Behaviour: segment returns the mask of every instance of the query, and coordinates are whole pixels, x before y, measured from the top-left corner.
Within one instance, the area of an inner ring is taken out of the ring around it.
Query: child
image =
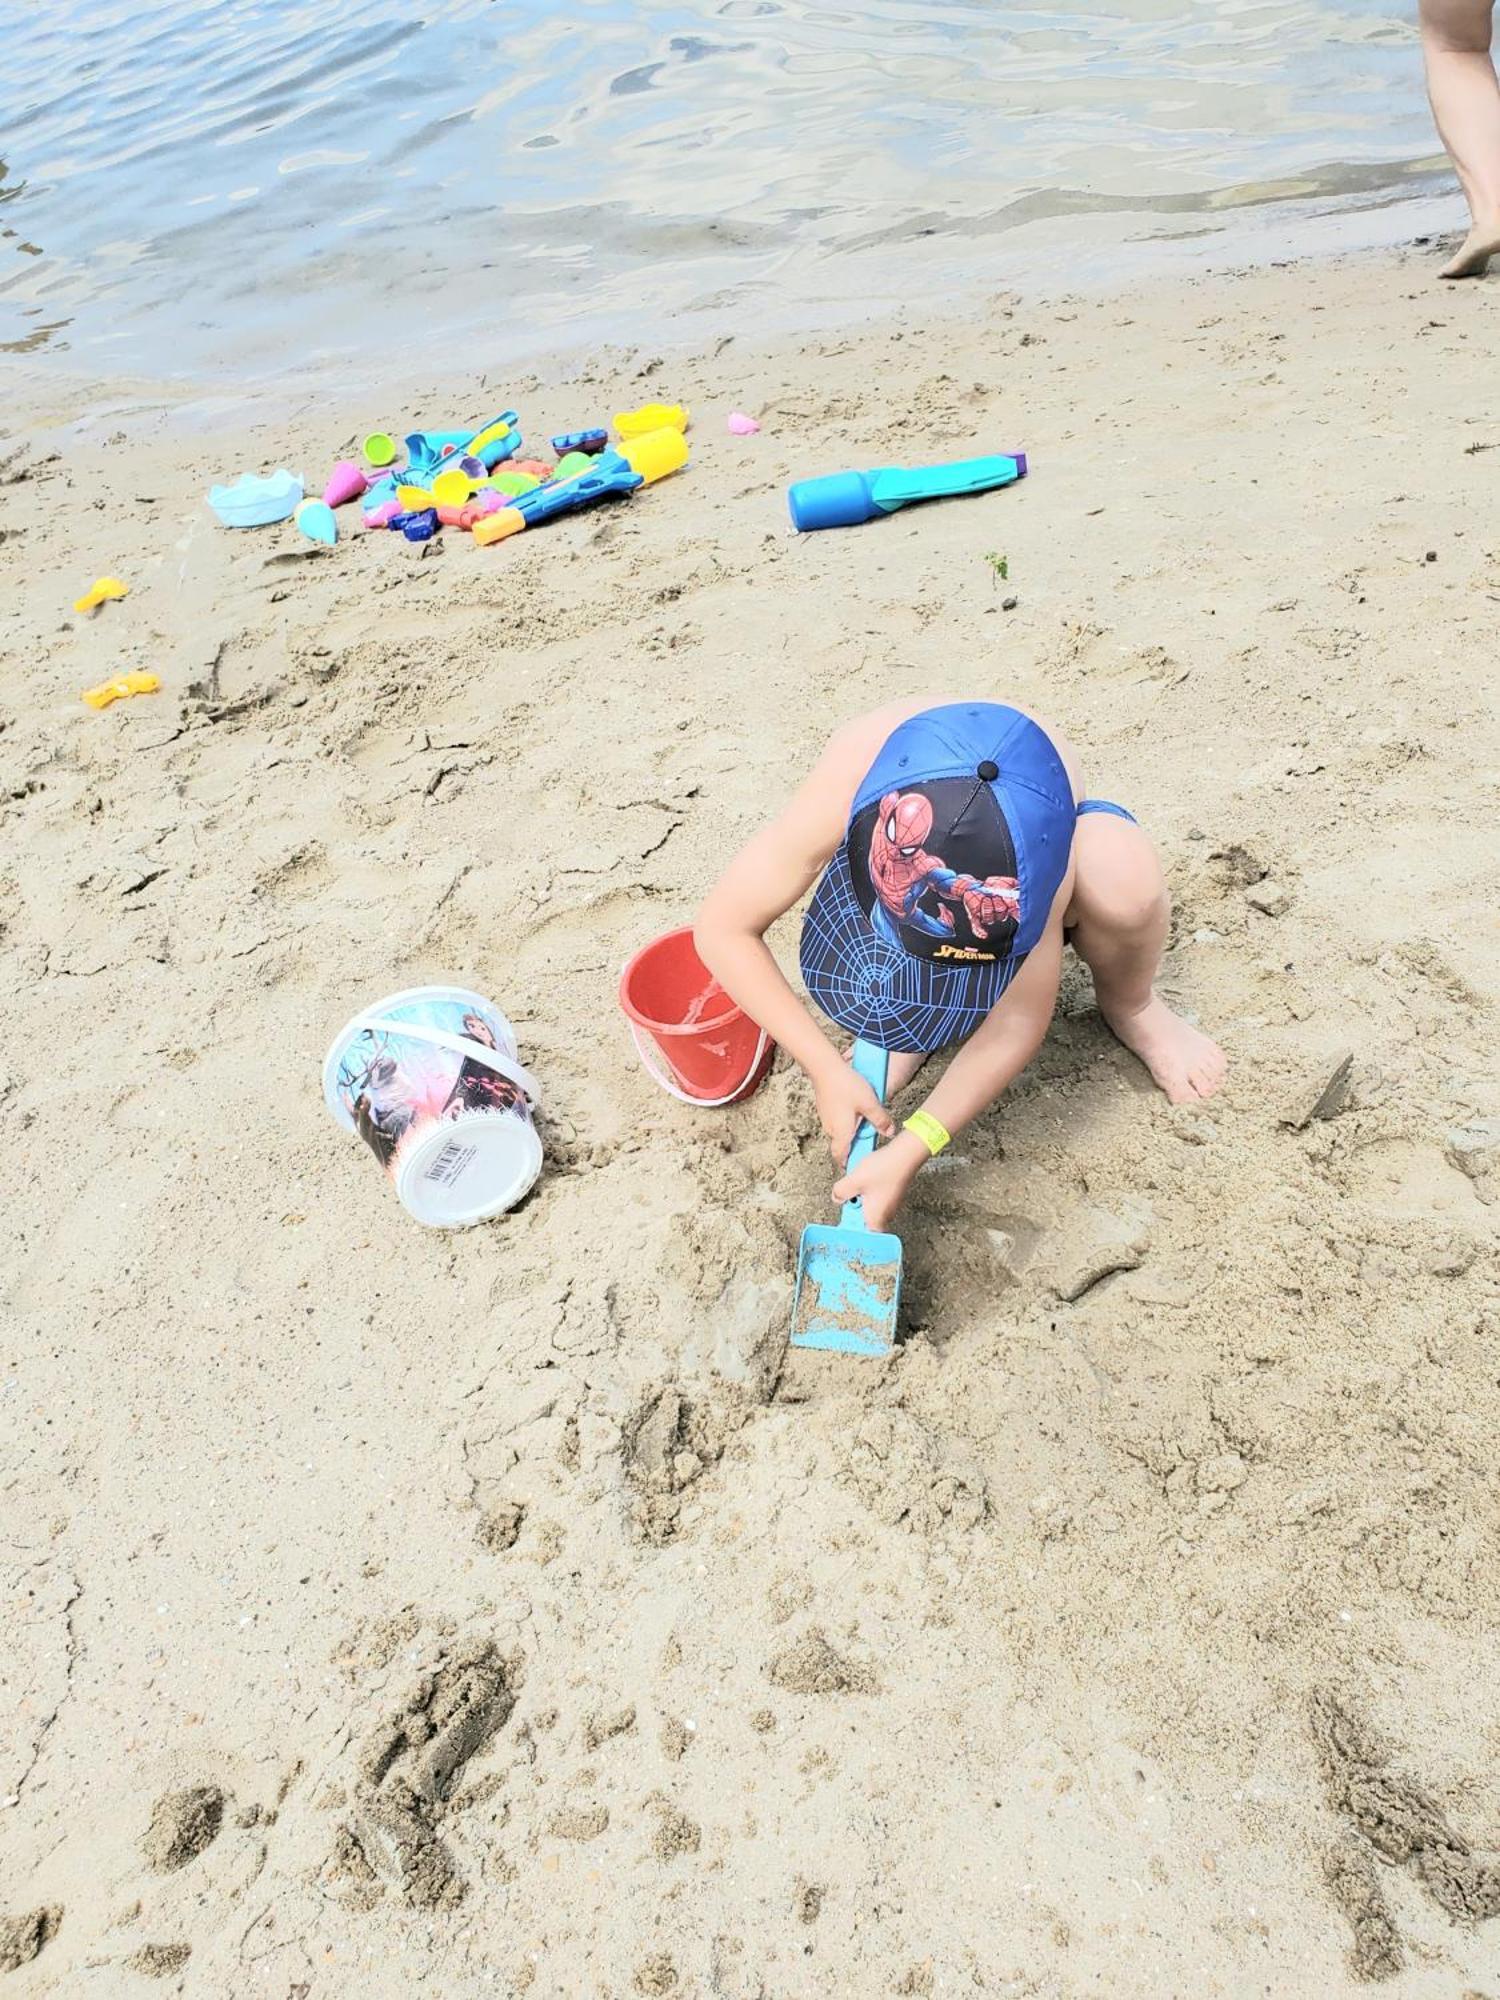
[[[885,1230],[920,1168],[1001,1094],[1040,1047],[1055,1007],[1065,941],[1089,964],[1103,1018],[1173,1102],[1209,1097],[1224,1079],[1225,1057],[1212,1041],[1171,1011],[1152,989],[1168,927],[1169,901],[1160,865],[1150,841],[1123,807],[1084,796],[1075,756],[1062,739],[1013,706],[977,701],[889,705],[840,728],[784,811],[745,845],[705,901],[694,929],[699,955],[733,998],[808,1074],[836,1167],[841,1173],[861,1118],[889,1141],[833,1187],[835,1201],[861,1196],[867,1226]],[[792,991],[763,940],[766,929],[803,895],[821,869],[823,875],[804,920],[799,962],[809,995],[840,1027],[890,1052],[887,1096],[897,1094],[933,1051],[964,1042],[924,1105],[900,1130],[872,1090],[839,1055]]]

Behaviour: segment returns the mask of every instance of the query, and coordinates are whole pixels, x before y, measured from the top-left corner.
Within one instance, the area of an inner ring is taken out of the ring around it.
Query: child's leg
[[[1073,900],[1066,921],[1074,948],[1092,970],[1098,1007],[1115,1036],[1140,1059],[1172,1103],[1209,1097],[1222,1083],[1228,1064],[1218,1045],[1170,1010],[1153,989],[1168,929],[1170,902],[1159,860],[1148,836],[1133,822],[1113,814],[1085,813],[1078,819],[1075,836],[1075,882]]]

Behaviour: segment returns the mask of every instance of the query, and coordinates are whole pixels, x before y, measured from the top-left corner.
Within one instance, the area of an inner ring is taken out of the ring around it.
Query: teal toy
[[[302,501],[295,510],[294,517],[296,527],[306,538],[329,547],[336,545],[338,538],[338,528],[333,509],[324,501],[314,497]]]
[[[1027,455],[1021,452],[978,458],[925,469],[885,468],[867,472],[848,472],[797,482],[789,490],[789,505],[793,527],[803,532],[864,523],[918,501],[978,493],[1008,485],[1027,475]]]
[[[456,464],[458,455],[467,449],[474,434],[472,430],[451,430],[447,431],[416,431],[407,435],[404,441],[408,461],[406,483],[428,486],[432,476],[450,458]]]
[[[879,1359],[894,1350],[902,1271],[902,1242],[894,1233],[871,1231],[865,1224],[860,1199],[844,1203],[837,1226],[809,1224],[802,1230],[790,1338],[793,1346]],[[854,1068],[884,1103],[888,1070],[888,1053],[857,1039],[851,1056]],[[846,1171],[853,1171],[874,1149],[877,1133],[867,1121],[861,1121],[849,1152]]]
[[[224,526],[240,528],[266,525],[289,518],[303,498],[304,488],[301,480],[283,467],[270,475],[245,474],[232,485],[215,485],[209,490],[208,503]]]
[[[491,470],[504,461],[512,457],[521,446],[522,440],[517,411],[507,410],[488,422],[473,434],[466,447],[468,454],[478,459],[486,470]]]

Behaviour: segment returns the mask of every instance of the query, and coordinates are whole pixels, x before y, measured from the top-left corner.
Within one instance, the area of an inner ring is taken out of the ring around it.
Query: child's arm
[[[840,1056],[786,980],[764,940],[765,930],[803,896],[844,837],[848,807],[856,784],[870,757],[868,719],[836,733],[813,771],[780,814],[746,843],[705,900],[693,929],[698,955],[739,1006],[804,1069],[813,1085],[819,1115],[838,1169],[842,1170],[860,1118],[868,1119],[884,1137],[896,1131],[893,1119],[869,1088]]]
[[[1060,980],[1063,944],[1061,921],[1055,918],[1002,998],[953,1059],[922,1108],[954,1137],[996,1100],[1032,1059],[1045,1037],[1055,1007]],[[866,1225],[877,1232],[886,1229],[920,1169],[931,1156],[923,1140],[904,1129],[835,1185],[832,1196],[840,1203],[861,1195]]]

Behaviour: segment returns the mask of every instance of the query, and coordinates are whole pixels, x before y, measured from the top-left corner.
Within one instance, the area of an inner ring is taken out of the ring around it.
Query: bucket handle
[[[505,1077],[520,1088],[532,1103],[540,1103],[540,1088],[534,1076],[515,1060],[482,1044],[429,1027],[371,1018],[359,1023],[362,1030],[378,1030],[441,1047],[468,1060],[474,1061]]]
[[[661,1087],[678,1100],[698,1108],[722,1108],[735,1100],[759,1065],[770,1040],[764,1031],[760,1032],[755,1055],[744,1077],[728,1094],[716,1099],[705,1099],[691,1095],[682,1089],[658,1064],[654,1050],[649,1047],[637,1025],[626,1020],[643,1067]]]

